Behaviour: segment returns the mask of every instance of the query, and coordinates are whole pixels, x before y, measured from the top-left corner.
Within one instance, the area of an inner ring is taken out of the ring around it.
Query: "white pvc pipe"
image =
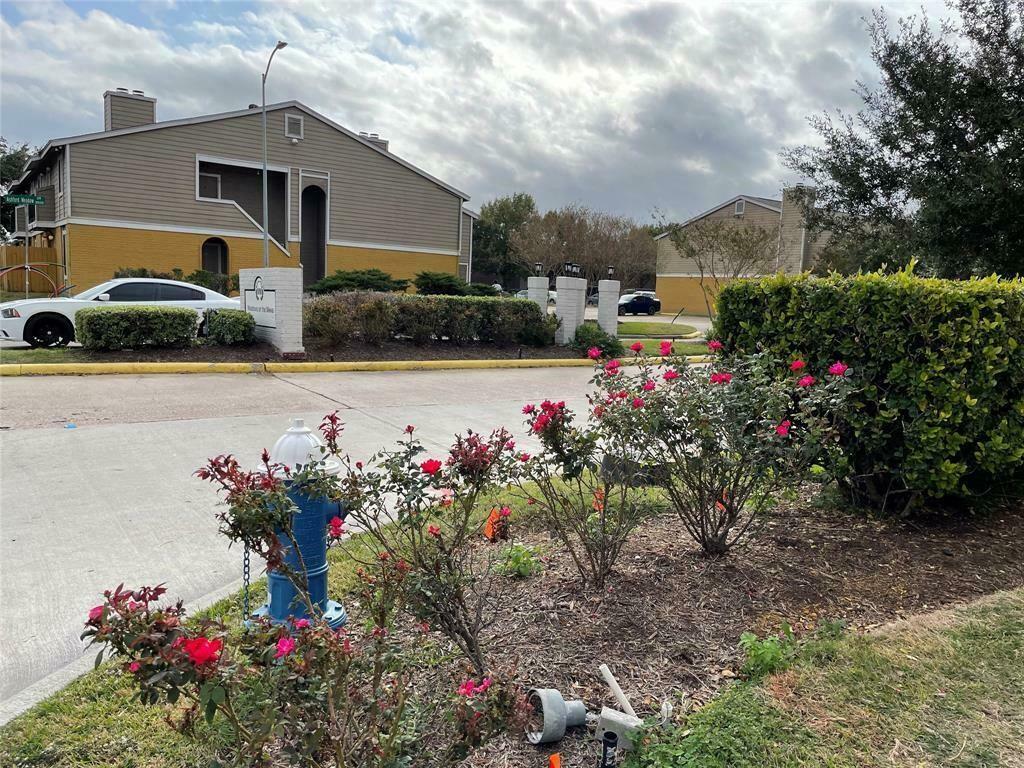
[[[606,664],[601,664],[599,668],[600,674],[608,685],[617,701],[625,713],[633,717],[638,717],[636,713],[609,668]]]

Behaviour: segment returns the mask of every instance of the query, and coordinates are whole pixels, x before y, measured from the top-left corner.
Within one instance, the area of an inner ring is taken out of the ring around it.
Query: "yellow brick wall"
[[[203,242],[210,237],[219,237],[228,245],[228,264],[230,273],[234,274],[240,269],[262,266],[262,239],[257,239],[84,225],[71,223],[68,227],[68,261],[69,281],[75,284],[78,290],[83,290],[110,279],[118,268],[144,267],[158,272],[171,272],[175,267],[187,274],[201,267],[201,250]],[[298,258],[289,258],[271,242],[270,253],[271,266],[299,267]]]
[[[417,273],[427,271],[458,274],[458,256],[343,246],[328,245],[325,274],[330,275],[339,270],[353,270],[377,268],[397,279],[413,279]]]
[[[707,315],[707,309],[703,291],[698,277],[676,277],[656,276],[656,293],[662,304],[662,311],[674,313],[684,310],[686,314],[697,315]],[[710,278],[706,278],[705,284],[711,287],[712,297],[717,291],[719,284]],[[723,279],[722,284],[729,281]]]

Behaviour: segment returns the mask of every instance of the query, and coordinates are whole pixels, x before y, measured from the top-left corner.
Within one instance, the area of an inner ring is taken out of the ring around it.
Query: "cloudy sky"
[[[268,101],[298,99],[353,130],[372,130],[391,140],[391,150],[471,194],[476,207],[494,196],[524,189],[534,194],[541,209],[576,202],[650,222],[655,208],[684,219],[738,193],[772,196],[791,178],[778,162],[779,147],[811,140],[805,116],[831,108],[855,106],[854,81],[874,79],[863,18],[881,2],[831,2],[668,2],[449,0],[278,0],[269,4],[238,2],[4,2],[0,6],[0,125],[6,138],[40,144],[49,138],[102,129],[102,91],[122,85],[158,97],[157,116],[162,120],[240,108],[259,100],[260,72],[276,39],[288,40],[289,47],[277,55],[268,85]],[[890,17],[914,13],[921,1],[884,3]]]

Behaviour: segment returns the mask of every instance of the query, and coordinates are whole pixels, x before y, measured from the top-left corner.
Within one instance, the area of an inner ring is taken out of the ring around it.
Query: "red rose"
[[[806,367],[806,362],[800,359],[792,361],[790,365],[790,370],[793,372],[798,372]]]
[[[642,352],[644,348],[643,342],[638,341],[630,345],[631,350],[637,353]]]
[[[200,636],[186,640],[182,643],[182,648],[195,666],[202,666],[209,663],[214,663],[219,659],[222,647],[222,640],[218,638],[211,641],[204,636]]]
[[[709,351],[716,352],[723,348],[722,342],[716,339],[714,339],[707,342],[707,346]]]
[[[672,351],[672,342],[667,340],[660,341],[660,352],[661,356],[669,356]]]
[[[815,383],[815,378],[811,375],[805,375],[798,380],[797,383],[799,387],[805,388],[809,387]]]
[[[439,472],[442,467],[442,461],[435,459],[428,459],[420,464],[421,470],[426,474],[432,476]]]

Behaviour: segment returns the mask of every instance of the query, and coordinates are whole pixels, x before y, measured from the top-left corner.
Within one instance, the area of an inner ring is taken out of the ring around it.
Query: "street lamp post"
[[[261,95],[262,129],[262,205],[263,215],[262,219],[263,227],[263,267],[269,267],[269,227],[267,137],[266,88],[266,81],[273,58],[277,51],[287,46],[287,42],[278,41],[268,60],[266,69],[262,75]]]

